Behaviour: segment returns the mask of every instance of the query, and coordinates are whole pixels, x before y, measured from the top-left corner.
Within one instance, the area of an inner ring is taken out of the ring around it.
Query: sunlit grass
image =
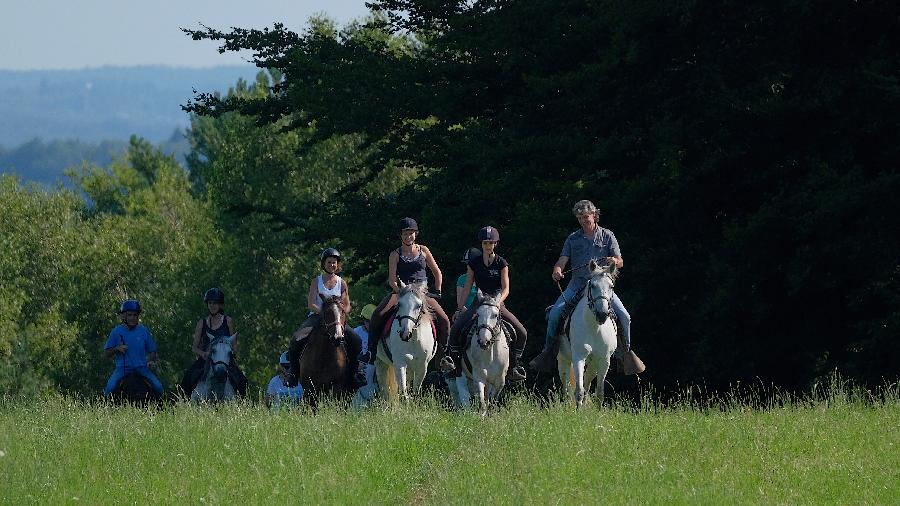
[[[170,504],[192,503],[245,504],[271,503],[382,504],[622,504],[747,504],[900,504],[900,399],[895,385],[873,394],[836,385],[815,394],[771,400],[763,407],[736,396],[700,403],[687,400],[664,405],[645,399],[641,406],[589,407],[577,413],[567,404],[538,405],[529,398],[515,397],[485,420],[470,412],[449,412],[432,398],[399,408],[376,406],[358,414],[327,406],[315,414],[303,409],[272,412],[251,402],[213,408],[179,404],[159,410],[112,406],[60,397],[35,402],[0,400],[0,499],[3,503]]]

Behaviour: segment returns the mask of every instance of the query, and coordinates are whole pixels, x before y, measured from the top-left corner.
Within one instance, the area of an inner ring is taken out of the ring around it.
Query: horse
[[[236,391],[229,376],[228,369],[232,359],[232,345],[236,336],[214,336],[207,332],[209,340],[209,353],[204,373],[191,395],[191,401],[196,402],[204,401],[213,403],[232,400],[237,396]]]
[[[321,396],[326,395],[342,400],[354,391],[349,368],[350,364],[348,347],[344,341],[343,314],[339,298],[335,296],[329,297],[319,294],[322,302],[319,322],[308,335],[306,347],[300,352],[300,340],[293,340],[288,354],[292,371],[296,371],[296,378],[304,388],[304,400],[315,409]]]
[[[393,402],[398,399],[409,400],[410,391],[419,393],[427,371],[427,366],[436,353],[436,339],[432,323],[433,315],[426,306],[428,297],[425,283],[404,284],[401,280],[399,284],[400,290],[398,295],[397,314],[391,325],[389,333],[379,342],[376,363],[376,374],[379,385],[379,396]]]
[[[112,397],[116,402],[124,404],[133,404],[143,406],[149,405],[151,403],[158,403],[163,399],[152,387],[149,381],[143,376],[135,371],[122,378],[112,393]]]
[[[581,408],[585,400],[586,386],[596,377],[597,383],[595,394],[599,406],[602,406],[605,379],[609,369],[611,357],[617,346],[617,332],[615,324],[609,314],[614,285],[618,275],[618,269],[612,264],[602,266],[592,259],[588,267],[591,273],[583,295],[570,316],[570,329],[566,340],[562,337],[558,354],[558,370],[560,378],[570,399],[573,395],[577,408]]]
[[[469,407],[471,394],[476,396],[479,402],[480,412],[485,417],[490,404],[494,403],[505,385],[505,380],[510,361],[509,334],[501,319],[497,298],[482,295],[479,291],[475,322],[471,327],[466,336],[467,349],[461,354],[463,376],[449,381],[456,384],[450,386],[451,393],[459,408]]]

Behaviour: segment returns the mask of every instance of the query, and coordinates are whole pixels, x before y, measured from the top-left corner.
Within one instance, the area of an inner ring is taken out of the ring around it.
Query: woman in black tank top
[[[416,243],[418,231],[417,223],[411,218],[404,218],[400,223],[400,234],[401,246],[390,253],[388,261],[388,284],[393,291],[381,301],[371,319],[370,328],[368,362],[374,364],[378,342],[382,336],[385,319],[397,303],[398,281],[406,283],[419,282],[427,282],[426,266],[431,272],[434,278],[434,292],[438,299],[441,295],[442,273],[428,247]],[[442,355],[445,349],[450,326],[449,319],[436,298],[428,298],[427,303],[434,312],[437,331],[437,339],[439,346],[438,355]]]
[[[197,322],[193,338],[192,351],[197,357],[194,363],[186,370],[181,383],[181,387],[185,395],[189,396],[198,382],[203,372],[209,353],[210,334],[214,337],[236,335],[233,318],[223,314],[224,294],[219,288],[210,288],[204,295],[204,301],[207,307],[208,315]],[[247,379],[237,365],[233,355],[237,355],[238,345],[238,340],[236,336],[232,342],[232,350],[233,354],[229,374],[233,385],[240,395],[245,395]]]

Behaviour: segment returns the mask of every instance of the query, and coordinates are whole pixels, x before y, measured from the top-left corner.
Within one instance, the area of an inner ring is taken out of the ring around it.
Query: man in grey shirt
[[[582,228],[569,235],[564,244],[559,259],[553,266],[551,276],[556,283],[564,277],[563,269],[568,262],[571,266],[572,278],[551,309],[549,314],[545,345],[541,353],[531,361],[530,366],[535,369],[550,372],[554,370],[559,343],[556,331],[561,317],[574,309],[589,278],[588,264],[592,258],[601,263],[613,263],[620,269],[624,264],[617,240],[611,230],[600,227],[597,223],[599,213],[594,204],[587,200],[580,200],[573,208],[573,212]],[[630,316],[618,296],[614,294],[611,300],[611,304],[621,326],[626,349],[617,351],[617,357],[630,350]]]

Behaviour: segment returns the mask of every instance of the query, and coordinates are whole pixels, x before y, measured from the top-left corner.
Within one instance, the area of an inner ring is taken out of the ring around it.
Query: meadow
[[[836,389],[802,398],[784,395],[761,406],[735,397],[700,403],[687,398],[665,404],[647,399],[639,408],[621,403],[599,409],[592,405],[578,413],[567,403],[540,404],[527,397],[511,397],[505,406],[484,419],[474,413],[448,411],[433,397],[400,407],[376,406],[358,413],[326,406],[313,415],[308,409],[270,410],[257,403],[243,402],[216,408],[177,404],[158,409],[117,406],[56,396],[32,403],[7,399],[0,402],[0,504],[747,504],[900,504],[900,396],[895,385],[876,394]]]

